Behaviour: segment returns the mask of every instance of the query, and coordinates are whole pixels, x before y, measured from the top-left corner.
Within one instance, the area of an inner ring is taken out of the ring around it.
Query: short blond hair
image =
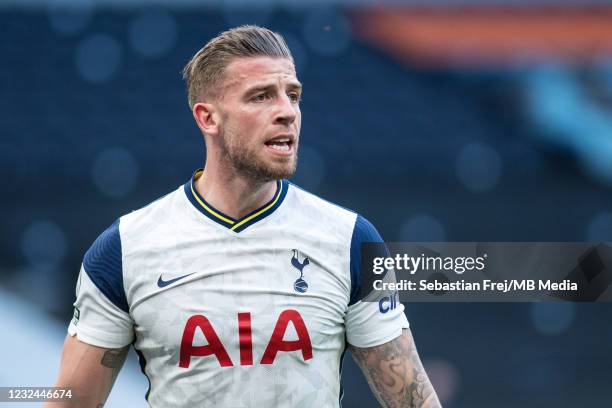
[[[186,82],[188,94],[188,102],[191,109],[196,104],[202,95],[210,96],[214,95],[214,88],[222,77],[226,68],[234,58],[245,57],[267,56],[277,58],[289,58],[293,63],[293,57],[283,37],[279,34],[268,29],[252,25],[245,25],[223,32],[211,40],[192,57],[183,70],[183,78]]]

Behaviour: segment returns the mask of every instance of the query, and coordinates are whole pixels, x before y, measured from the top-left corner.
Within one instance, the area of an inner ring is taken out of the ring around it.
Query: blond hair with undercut
[[[234,58],[265,56],[276,58],[287,58],[293,62],[292,54],[284,39],[281,35],[266,28],[250,25],[245,25],[223,32],[211,40],[192,57],[183,70],[183,78],[186,82],[188,94],[188,102],[191,110],[202,97],[207,98],[217,97],[216,86],[223,77],[226,68]]]

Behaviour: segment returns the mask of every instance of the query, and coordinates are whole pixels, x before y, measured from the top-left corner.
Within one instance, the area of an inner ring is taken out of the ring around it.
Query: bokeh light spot
[[[545,335],[555,335],[560,334],[567,330],[573,322],[575,313],[575,307],[571,302],[548,303],[541,302],[543,303],[533,303],[531,306],[531,316],[533,325],[538,332]]]
[[[337,9],[329,7],[314,8],[306,17],[302,29],[302,33],[305,40],[309,47],[318,54],[326,56],[333,56],[337,55],[347,48],[350,43],[352,36],[349,21]]]
[[[408,218],[402,225],[399,232],[400,240],[406,242],[440,242],[445,241],[446,237],[445,228],[439,220],[433,216],[428,214],[417,214]]]
[[[103,83],[112,79],[119,70],[122,58],[122,52],[121,45],[111,36],[104,34],[95,34],[86,38],[79,43],[76,50],[75,57],[78,72],[82,78],[86,81],[94,83]]]
[[[138,181],[139,171],[139,167],[137,161],[131,153],[125,149],[121,148],[111,148],[100,153],[93,163],[91,170],[91,176],[94,184],[100,192],[109,197],[117,199],[125,196],[132,191]]]
[[[457,176],[463,185],[469,190],[476,193],[480,193],[490,191],[498,184],[502,169],[502,162],[500,157],[496,150],[489,146],[479,143],[473,143],[464,147],[460,152],[457,158],[455,168]]]
[[[176,43],[177,39],[177,25],[175,19],[169,12],[162,10],[154,10],[139,14],[131,23],[129,29],[129,40],[132,47],[139,55],[145,58],[158,58],[168,53]]]
[[[52,264],[57,264],[62,260],[66,253],[66,240],[65,235],[61,228],[55,223],[47,220],[42,220],[33,223],[27,227],[22,236],[21,243],[21,248],[24,255],[31,265]]]

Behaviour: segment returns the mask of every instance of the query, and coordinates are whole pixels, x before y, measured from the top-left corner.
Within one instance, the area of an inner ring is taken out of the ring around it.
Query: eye
[[[262,102],[269,98],[269,97],[268,93],[261,93],[254,96],[253,95],[252,101],[257,102]]]
[[[292,92],[288,94],[289,97],[293,104],[294,103],[299,103],[301,100],[301,96],[299,93],[295,92]]]

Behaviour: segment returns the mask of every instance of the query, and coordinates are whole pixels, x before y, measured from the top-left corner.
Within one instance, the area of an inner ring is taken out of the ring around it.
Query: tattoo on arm
[[[110,349],[105,352],[102,357],[100,364],[104,366],[112,369],[112,373],[111,388],[127,356],[128,350],[129,352],[129,347],[125,347],[121,349]]]
[[[404,330],[402,335],[396,339],[383,345],[367,348],[349,347],[355,360],[361,368],[378,400],[385,408],[439,408],[441,405],[430,381],[423,367],[419,357],[411,334],[409,330]]]
[[[114,369],[114,368],[121,367],[127,353],[127,349],[112,349],[106,351],[103,355],[100,363],[104,366]]]

